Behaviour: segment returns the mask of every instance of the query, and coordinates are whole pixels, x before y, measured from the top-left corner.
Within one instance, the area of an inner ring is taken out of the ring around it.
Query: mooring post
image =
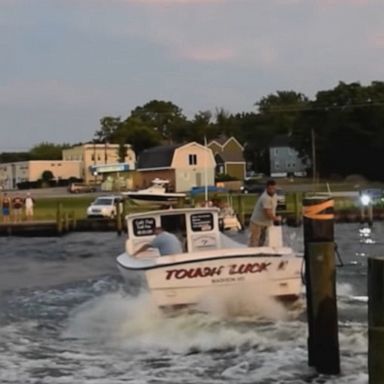
[[[72,230],[75,230],[76,228],[76,218],[75,211],[73,211],[71,212],[72,224]]]
[[[62,203],[58,203],[57,206],[56,219],[57,231],[60,235],[62,233],[63,229],[62,211]]]
[[[384,299],[384,257],[369,257],[368,260],[368,341],[368,362],[369,384],[380,384],[384,383]]]
[[[237,194],[237,210],[239,221],[241,225],[242,228],[245,228],[245,219],[244,208],[243,195],[239,194],[238,196]]]
[[[63,218],[64,222],[63,226],[64,224],[64,231],[67,232],[69,231],[69,217],[68,212],[64,212],[64,216]]]
[[[339,344],[338,337],[338,323],[336,293],[336,277],[335,256],[333,199],[315,196],[309,198],[305,198],[303,202],[304,246],[305,271],[307,306],[308,328],[308,364],[316,368],[319,373],[328,374],[340,374]]]
[[[117,234],[120,235],[121,235],[122,231],[122,215],[121,204],[123,203],[117,202],[116,207],[116,224]]]
[[[372,201],[368,206],[368,223],[371,228],[373,224],[373,206]]]

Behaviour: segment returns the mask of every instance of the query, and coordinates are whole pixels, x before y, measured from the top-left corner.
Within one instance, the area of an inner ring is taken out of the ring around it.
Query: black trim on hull
[[[133,200],[142,201],[161,202],[172,202],[177,201],[178,198],[181,198],[186,197],[182,195],[178,196],[166,196],[150,194],[144,195],[145,194],[135,195],[127,194],[128,197]]]
[[[278,255],[260,254],[257,255],[235,255],[221,256],[209,258],[194,260],[183,261],[170,263],[166,264],[149,266],[145,267],[135,268],[128,267],[123,265],[117,260],[117,264],[123,268],[128,270],[137,271],[144,271],[148,270],[161,268],[183,264],[189,264],[205,262],[205,261],[220,260],[220,259],[224,260],[232,258],[259,258],[263,257],[272,258],[279,258],[285,256],[285,255]],[[293,256],[298,258],[301,256]]]

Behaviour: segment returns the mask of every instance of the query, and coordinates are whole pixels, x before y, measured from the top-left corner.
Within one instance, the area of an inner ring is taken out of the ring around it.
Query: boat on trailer
[[[186,193],[167,192],[167,185],[169,184],[169,180],[165,180],[157,178],[152,181],[152,185],[147,188],[140,190],[136,191],[124,192],[122,194],[128,197],[135,203],[139,205],[148,205],[167,206],[171,206],[177,204],[179,200],[186,198]]]
[[[254,295],[265,295],[284,300],[295,301],[301,293],[302,283],[301,275],[302,257],[298,255],[289,247],[283,247],[281,227],[272,227],[269,236],[269,245],[260,247],[249,247],[227,236],[219,230],[219,209],[214,207],[204,207],[200,208],[183,208],[151,211],[131,214],[126,216],[128,237],[126,241],[126,251],[117,257],[117,265],[123,276],[129,281],[135,274],[142,274],[158,307],[172,307],[196,305],[209,295],[216,295],[229,289],[248,287]],[[143,244],[150,243],[155,237],[155,228],[160,226],[179,237],[183,245],[183,253],[161,256],[157,248],[150,248],[134,256],[133,255]]]

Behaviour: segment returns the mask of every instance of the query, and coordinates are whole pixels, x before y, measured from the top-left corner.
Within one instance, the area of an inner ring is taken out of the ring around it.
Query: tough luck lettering
[[[271,265],[271,263],[261,262],[263,263],[253,263],[243,264],[237,265],[239,264],[234,264],[230,266],[229,275],[243,274],[252,273],[259,273],[267,270],[269,265]]]
[[[174,269],[166,271],[166,280],[169,280],[173,278],[179,279],[190,278],[205,277],[220,276],[224,267],[220,266],[221,267],[209,267],[185,269]]]
[[[211,277],[217,276],[221,276],[225,270],[225,266],[220,266],[218,267],[201,267],[185,269],[186,268],[175,269],[171,269],[166,271],[166,280],[176,279],[178,280],[187,278],[188,279]],[[271,263],[263,262],[258,262],[256,263],[232,264],[227,270],[229,275],[239,275],[259,273],[267,271]]]

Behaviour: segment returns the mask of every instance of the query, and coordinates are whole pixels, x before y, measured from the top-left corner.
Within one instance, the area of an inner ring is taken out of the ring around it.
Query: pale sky
[[[254,103],[262,97],[280,90],[292,90],[313,98],[317,91],[335,88],[339,81],[360,83],[366,85],[375,80],[384,80],[384,0],[0,0],[0,151],[27,150],[40,142],[71,143],[90,140],[99,126],[99,119],[106,115],[127,117],[132,109],[154,99],[172,101],[189,117],[202,110],[222,108],[230,112],[255,111]]]

